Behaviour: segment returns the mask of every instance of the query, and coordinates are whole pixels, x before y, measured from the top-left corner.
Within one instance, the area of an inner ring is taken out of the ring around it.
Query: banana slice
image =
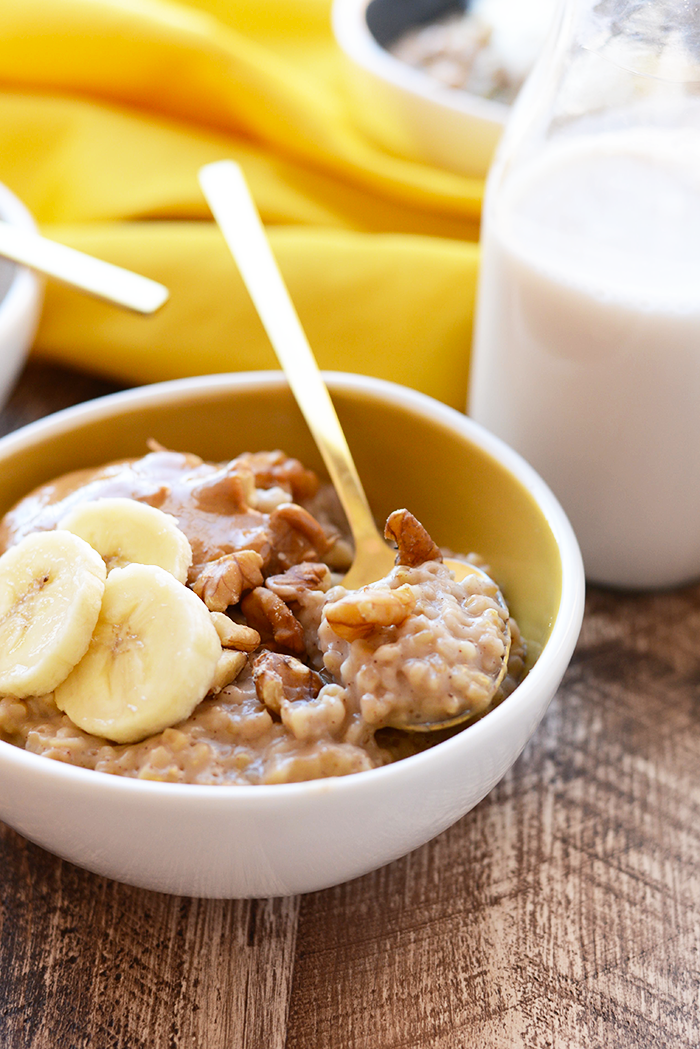
[[[195,594],[160,566],[135,564],[113,569],[107,576],[101,610],[87,653],[54,694],[56,704],[80,729],[119,743],[135,742],[169,727],[189,715],[210,689],[222,650],[218,635],[206,606]]]
[[[51,692],[66,678],[87,650],[99,613],[105,585],[106,568],[103,560],[87,542],[66,530],[31,533],[0,556],[0,692],[20,698]]]
[[[80,504],[59,521],[59,527],[79,535],[103,557],[109,570],[132,563],[157,565],[169,572],[182,583],[186,582],[188,570],[192,561],[192,552],[188,539],[178,526],[176,518],[153,507],[132,499],[115,497],[98,499]]]

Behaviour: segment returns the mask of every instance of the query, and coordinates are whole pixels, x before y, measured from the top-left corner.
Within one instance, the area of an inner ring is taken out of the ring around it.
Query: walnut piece
[[[410,584],[404,584],[395,589],[376,587],[367,587],[358,591],[351,591],[341,598],[326,605],[323,610],[323,616],[336,634],[345,640],[350,641],[369,637],[377,628],[397,626],[404,622],[413,611],[416,605],[416,599]]]
[[[272,591],[285,602],[299,601],[304,593],[310,591],[320,591],[325,593],[330,587],[332,582],[330,571],[326,564],[308,561],[290,567],[285,573],[268,577],[265,581],[265,586]]]
[[[226,514],[244,513],[248,510],[254,497],[255,484],[252,470],[243,464],[237,465],[235,461],[228,464],[191,489],[192,495],[199,509],[209,513]]]
[[[222,647],[228,649],[233,649],[245,652],[251,652],[260,646],[261,639],[259,633],[250,627],[233,621],[224,612],[211,612],[212,621],[217,631]]]
[[[215,671],[213,680],[209,690],[209,695],[216,695],[224,688],[229,685],[236,679],[247,663],[247,656],[245,652],[228,649],[224,649],[218,661]]]
[[[269,709],[279,715],[284,701],[292,702],[314,699],[321,690],[323,682],[319,675],[297,659],[291,656],[272,652],[262,652],[251,660],[251,669],[258,699]]]
[[[306,561],[319,562],[334,542],[335,536],[328,535],[318,521],[305,509],[294,503],[279,504],[269,516],[269,532],[273,553],[270,564],[270,573],[284,572],[292,566]]]
[[[244,597],[241,603],[241,609],[249,626],[258,631],[264,643],[272,642],[280,648],[299,654],[305,653],[305,642],[303,628],[284,601],[270,590],[262,586],[256,588]]]
[[[243,592],[259,586],[263,583],[262,568],[263,560],[260,554],[250,549],[238,552],[227,554],[204,565],[192,584],[192,589],[204,602],[210,611],[224,612],[226,608],[239,602]]]
[[[280,487],[288,491],[294,500],[304,500],[313,497],[319,489],[319,482],[315,473],[305,468],[297,459],[289,458],[280,450],[270,452],[244,453],[233,460],[232,465],[243,465],[252,471],[256,487],[263,488]]]
[[[398,549],[396,564],[411,567],[417,567],[427,561],[442,561],[442,555],[439,549],[421,523],[407,509],[401,509],[393,512],[386,522],[384,534],[385,538],[396,542]]]

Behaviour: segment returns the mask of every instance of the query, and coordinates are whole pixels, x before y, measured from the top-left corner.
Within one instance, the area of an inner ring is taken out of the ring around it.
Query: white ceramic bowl
[[[447,87],[428,74],[395,57],[375,39],[368,26],[366,15],[369,0],[333,0],[332,23],[335,38],[345,57],[347,84],[355,118],[369,136],[398,155],[435,164],[464,175],[483,177],[488,169],[509,112],[509,106],[468,92]]]
[[[576,539],[560,506],[542,480],[515,452],[460,413],[405,388],[361,376],[329,375],[329,384],[373,506],[380,518],[398,505],[409,505],[439,541],[456,549],[479,549],[489,561],[524,632],[541,651],[528,676],[508,699],[477,723],[426,752],[385,767],[340,778],[271,786],[196,786],[126,779],[59,763],[0,742],[0,818],[43,847],[94,872],[149,889],[203,897],[275,896],[314,890],[353,878],[403,855],[443,831],[481,800],[512,765],[538,724],[563,676],[579,633],[584,599],[583,569]],[[0,440],[0,467],[4,480],[0,513],[29,489],[69,469],[144,453],[147,438],[219,460],[247,449],[282,448],[318,469],[318,455],[280,372],[212,376],[138,388],[63,411]]]
[[[0,257],[0,408],[7,401],[19,373],[24,364],[35,335],[40,315],[43,293],[43,281],[30,270]],[[0,220],[31,232],[36,232],[36,225],[28,210],[6,186],[0,183]]]

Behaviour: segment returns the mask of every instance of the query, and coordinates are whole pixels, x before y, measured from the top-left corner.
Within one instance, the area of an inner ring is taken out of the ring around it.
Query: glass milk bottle
[[[589,581],[621,587],[670,587],[700,578],[700,4],[675,0],[564,0],[543,54],[515,104],[487,182],[482,229],[482,253],[468,410],[471,416],[511,444],[538,470],[560,499],[579,538]]]

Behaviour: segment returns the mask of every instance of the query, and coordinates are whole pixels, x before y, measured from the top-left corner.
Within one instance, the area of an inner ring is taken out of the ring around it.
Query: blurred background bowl
[[[255,786],[199,786],[130,779],[76,767],[0,743],[0,818],[37,844],[96,873],[148,889],[202,897],[265,897],[312,891],[359,876],[414,849],[447,828],[481,800],[513,764],[540,721],[561,680],[576,644],[583,613],[584,581],[579,547],[564,513],[545,484],[519,456],[464,415],[404,387],[356,375],[329,374],[329,385],[374,511],[380,521],[397,507],[408,506],[424,523],[437,541],[459,552],[479,551],[488,561],[529,644],[531,668],[527,677],[503,703],[476,723],[426,751],[393,764],[354,775],[302,783]],[[219,462],[243,452],[280,448],[323,473],[318,453],[282,374],[269,372],[195,378],[137,388],[57,413],[0,440],[1,514],[34,487],[67,471],[145,453],[148,439]]]
[[[0,408],[5,404],[30,350],[39,321],[43,294],[43,281],[34,272],[0,257]],[[4,185],[0,183],[0,220],[30,232],[36,232],[36,225],[30,213],[18,198]]]
[[[458,10],[463,6],[453,0],[333,0],[332,21],[335,38],[345,57],[347,85],[356,121],[369,136],[398,155],[435,164],[464,175],[484,177],[509,113],[509,106],[463,90],[446,86],[427,73],[392,55],[387,48],[406,30],[424,22]]]

